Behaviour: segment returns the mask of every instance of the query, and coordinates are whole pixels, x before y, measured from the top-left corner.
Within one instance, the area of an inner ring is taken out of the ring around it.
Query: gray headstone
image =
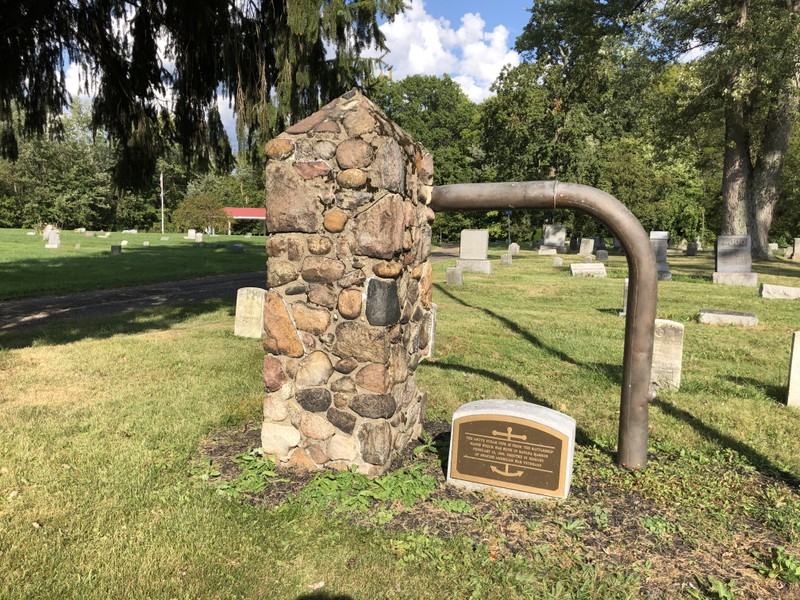
[[[557,249],[552,247],[547,247],[543,246],[538,249],[538,255],[556,255],[557,253]]]
[[[244,245],[242,244],[232,244],[228,246],[229,250],[235,253],[242,253],[244,250]]]
[[[621,244],[619,240],[615,235],[613,238],[613,247],[611,247],[615,250],[617,250],[621,248]]]
[[[655,254],[658,277],[659,280],[671,280],[671,273],[666,259],[669,239],[669,232],[665,231],[651,231],[649,236],[651,245]]]
[[[588,255],[584,257],[584,263],[592,263],[594,262],[594,258],[592,255]]]
[[[438,315],[438,305],[434,303],[431,306],[429,322],[429,331],[428,335],[429,339],[426,358],[434,358],[435,348],[436,330]]]
[[[696,256],[697,254],[698,246],[696,242],[690,242],[687,244],[686,251],[686,256]]]
[[[589,256],[593,253],[595,241],[594,238],[581,238],[580,243],[580,247],[579,254],[583,256]]]
[[[254,287],[246,287],[238,289],[237,294],[234,335],[241,337],[252,338],[261,338],[263,329],[264,317],[264,302],[266,290]]]
[[[580,247],[580,238],[576,237],[571,237],[569,243],[569,250],[572,251],[578,251]]]
[[[792,259],[796,261],[800,261],[800,238],[794,238],[794,242],[793,249]]]
[[[508,248],[508,252],[512,257],[520,253],[520,248],[519,244],[515,243],[511,243]]]
[[[747,326],[754,326],[758,325],[758,320],[755,314],[742,312],[707,309],[700,309],[699,322],[705,324],[710,324],[714,325],[721,324],[725,324]]]
[[[606,250],[597,250],[596,255],[597,260],[601,262],[606,262],[608,259],[608,251]]]
[[[462,405],[453,415],[447,480],[449,484],[471,490],[490,488],[503,493],[525,498],[551,498],[564,499],[568,497],[572,474],[576,425],[571,417],[548,408],[520,401],[504,400],[480,400]]]
[[[488,256],[488,242],[489,238],[487,229],[475,230],[466,229],[461,231],[460,246],[460,253],[459,258],[465,260],[486,260]]]
[[[94,232],[88,231],[84,233],[84,236],[88,238],[92,238],[96,236],[96,235]]]
[[[467,272],[472,272],[486,274],[491,274],[491,264],[489,260],[474,260],[460,259],[456,261],[456,267],[462,269]]]
[[[142,245],[144,246],[142,247],[148,247],[150,246],[150,242],[148,241],[143,241]]]
[[[113,255],[118,254],[116,255],[121,254],[121,245],[111,245],[111,254]]]
[[[794,331],[793,336],[790,363],[787,402],[788,407],[800,408],[800,331]]]
[[[712,276],[712,281],[716,284],[737,286],[754,287],[758,286],[758,275],[755,273],[738,273],[714,272]]]
[[[511,265],[512,263],[512,255],[508,253],[505,253],[501,255],[501,265]]]
[[[160,239],[160,241],[168,241],[169,239],[169,237],[167,236],[162,236]]]
[[[571,276],[595,277],[607,277],[606,270],[604,263],[572,263],[570,266]]]
[[[787,300],[800,299],[800,288],[795,287],[766,284],[762,284],[760,290],[760,297],[768,299],[774,299]]]
[[[625,278],[624,280],[623,293],[623,297],[622,310],[618,315],[624,317],[627,315],[627,309],[629,289],[629,278]]]
[[[451,285],[458,286],[463,285],[463,269],[459,267],[447,267],[446,270],[446,284]]]
[[[682,365],[682,355],[683,349],[684,327],[682,323],[656,318],[653,353],[653,359],[651,371],[651,382],[656,389],[675,390],[680,389]]]
[[[596,237],[595,240],[595,250],[607,250],[607,246],[606,241],[604,237]]]
[[[562,267],[563,265],[563,259],[560,257],[554,257],[553,260],[552,266],[557,267]]]
[[[718,236],[716,240],[715,249],[715,272],[720,273],[750,273],[752,269],[751,246],[751,240],[750,236]]]
[[[559,248],[563,248],[566,240],[566,226],[555,224],[553,225],[545,225],[543,229],[542,240],[542,245]]]

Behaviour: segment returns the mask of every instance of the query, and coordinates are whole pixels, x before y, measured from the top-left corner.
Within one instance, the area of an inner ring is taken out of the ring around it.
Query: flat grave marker
[[[570,266],[571,276],[595,277],[605,277],[607,276],[605,264],[601,263],[572,263]]]
[[[767,299],[791,300],[800,299],[800,288],[796,287],[785,286],[769,284],[762,284],[760,290],[760,297]]]
[[[710,324],[714,325],[725,324],[747,326],[754,326],[758,325],[758,320],[755,314],[751,313],[710,309],[700,309],[699,322],[705,324]]]
[[[575,420],[558,411],[520,401],[492,399],[471,402],[458,407],[453,416],[447,480],[450,484],[469,489],[491,488],[507,494],[528,498],[551,498],[564,499],[568,497],[572,474],[576,425]]]

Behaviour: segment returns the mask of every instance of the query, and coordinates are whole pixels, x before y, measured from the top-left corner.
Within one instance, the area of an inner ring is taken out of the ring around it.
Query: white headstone
[[[605,277],[607,276],[605,264],[601,263],[572,263],[570,266],[571,276],[595,277]]]
[[[790,361],[789,377],[788,388],[787,405],[796,408],[800,408],[800,331],[794,331],[793,337]]]
[[[128,240],[121,240],[120,245],[123,246],[127,246],[128,244]]]
[[[629,278],[624,278],[623,295],[623,305],[622,310],[618,315],[623,317],[627,315],[627,308],[629,289]]]
[[[556,224],[552,225],[545,225],[543,229],[542,240],[542,245],[557,248],[562,248],[565,246],[566,236],[566,227]]]
[[[508,253],[505,253],[501,255],[501,265],[511,265],[512,263],[512,255]]]
[[[436,329],[438,317],[438,304],[432,303],[430,313],[428,339],[429,339],[426,358],[434,358],[435,349]]]
[[[145,241],[142,243],[143,247],[149,247],[150,243],[149,241]]]
[[[463,269],[459,267],[447,267],[446,270],[446,284],[449,285],[459,286],[463,285]]]
[[[195,228],[190,228],[187,233],[187,234],[184,239],[193,240],[195,240],[196,232]]]
[[[794,242],[792,259],[795,261],[800,261],[800,238],[794,238]]]
[[[800,288],[796,287],[784,286],[768,284],[761,284],[760,297],[768,299],[776,299],[789,300],[800,299]]]
[[[201,243],[202,241],[203,243],[203,238],[204,234],[201,232],[196,232],[194,238],[195,242]]]
[[[538,255],[555,255],[557,254],[557,250],[556,248],[543,246],[538,249]]]
[[[264,319],[264,301],[266,290],[261,288],[249,287],[241,288],[237,291],[236,312],[235,318],[234,335],[241,337],[254,338],[261,338],[262,334]]]
[[[170,238],[166,236],[162,236],[160,239],[160,241],[168,241],[169,239]]]
[[[468,489],[481,489],[490,488],[503,493],[526,498],[551,498],[564,499],[568,497],[572,474],[576,425],[575,420],[564,414],[548,408],[520,401],[494,399],[471,402],[460,406],[453,415],[447,480],[449,484]]]
[[[754,313],[750,313],[709,309],[700,309],[699,322],[705,324],[724,325],[758,326],[758,320]]]
[[[584,256],[589,256],[593,253],[594,249],[595,242],[594,238],[581,238],[580,242],[580,246],[579,255]]]
[[[512,257],[520,253],[520,248],[519,244],[515,243],[511,243],[508,248],[508,252]]]
[[[61,247],[60,232],[55,229],[51,229],[48,236],[48,240],[46,244],[45,243],[45,248],[50,249],[56,249]]]
[[[54,229],[52,225],[48,224],[44,229],[44,230],[42,234],[42,239],[48,242],[49,244],[49,238],[50,234],[53,230]]]
[[[563,259],[560,257],[554,257],[553,260],[552,266],[557,267],[562,267],[563,265]]]
[[[460,253],[459,258],[465,260],[486,260],[488,255],[488,230],[484,229],[480,230],[472,230],[466,229],[461,231],[460,246]]]
[[[655,319],[655,327],[653,357],[651,372],[651,382],[657,389],[672,390],[680,389],[682,365],[682,358],[684,331],[684,325],[678,322],[661,319]]]

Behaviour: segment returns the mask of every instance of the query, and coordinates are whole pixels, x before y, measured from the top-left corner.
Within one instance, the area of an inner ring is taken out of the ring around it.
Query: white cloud
[[[486,24],[479,14],[467,13],[461,18],[461,26],[455,29],[448,20],[431,16],[426,12],[423,0],[411,0],[406,11],[397,16],[393,22],[384,24],[381,28],[386,37],[386,44],[390,51],[384,59],[392,68],[393,78],[400,79],[412,74],[437,75],[449,74],[461,85],[465,92],[473,101],[480,102],[491,95],[490,87],[506,63],[515,66],[519,63],[519,55],[508,47],[509,30],[500,24],[490,31],[486,31]]]

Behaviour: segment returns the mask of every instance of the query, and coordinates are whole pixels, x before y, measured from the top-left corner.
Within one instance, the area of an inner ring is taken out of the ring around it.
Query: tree
[[[38,2],[4,3],[0,13],[0,50],[5,66],[0,72],[0,121],[6,125],[0,133],[0,150],[5,158],[17,158],[19,150],[17,134],[12,125],[15,108],[19,111],[22,135],[57,134],[61,129],[59,115],[69,102],[64,80],[67,62],[82,65],[85,86],[91,78],[97,81],[92,113],[94,127],[103,130],[119,149],[115,180],[122,188],[146,185],[154,176],[157,157],[169,140],[177,140],[186,157],[205,165],[212,161],[218,168],[229,163],[230,147],[216,107],[218,92],[233,103],[239,133],[253,154],[267,137],[372,74],[372,62],[359,57],[368,45],[384,49],[384,38],[378,27],[379,15],[391,19],[403,8],[402,0],[260,0],[189,2],[182,0],[80,0],[45,0]]]
[[[206,228],[221,229],[227,225],[228,217],[224,211],[221,199],[209,194],[187,195],[184,201],[179,204],[172,214],[172,222],[180,229],[196,228],[201,230]]]

